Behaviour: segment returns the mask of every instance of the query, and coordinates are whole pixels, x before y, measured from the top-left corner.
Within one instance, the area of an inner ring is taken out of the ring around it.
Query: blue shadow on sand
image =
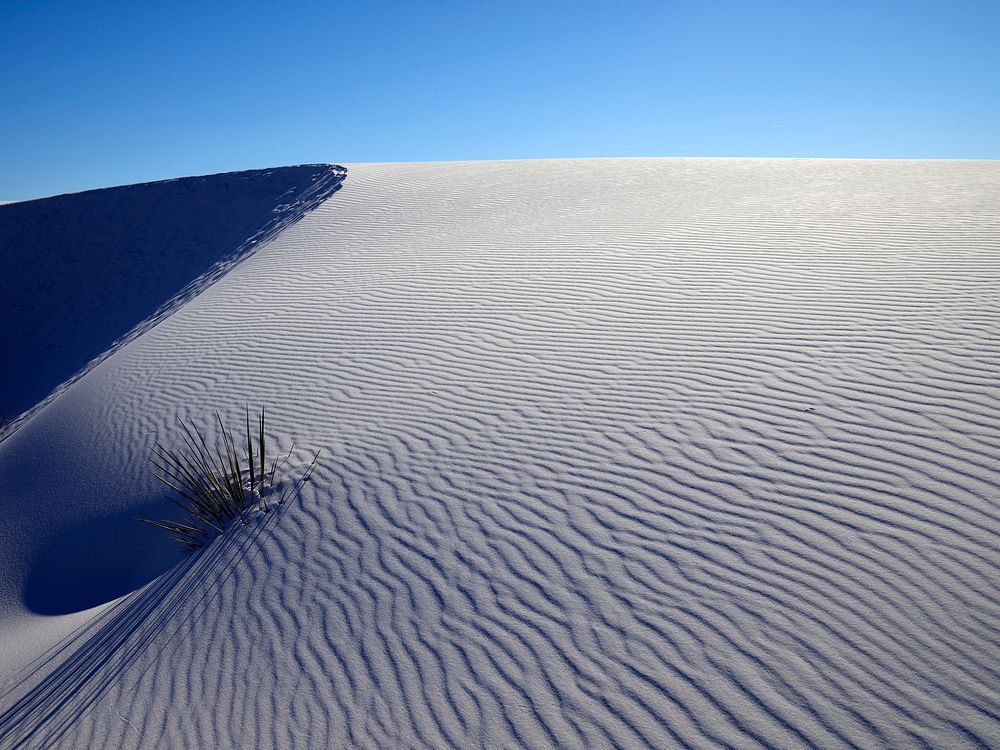
[[[170,540],[162,530],[136,520],[136,509],[125,512],[90,519],[49,539],[35,559],[27,579],[23,595],[25,606],[35,613],[46,615],[62,615],[86,610],[121,597],[149,583],[176,564],[180,554],[178,545]],[[174,506],[165,500],[155,504],[142,506],[141,515],[156,518],[166,517],[177,514]]]
[[[273,236],[301,218],[338,190],[346,175],[345,168],[327,164],[277,168],[178,179],[88,191],[0,206],[0,264],[5,289],[0,298],[0,417],[12,419],[43,404],[59,388],[79,377],[97,362],[174,311]]]

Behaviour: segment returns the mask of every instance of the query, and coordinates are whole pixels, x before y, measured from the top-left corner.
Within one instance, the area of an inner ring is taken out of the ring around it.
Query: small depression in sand
[[[36,558],[27,579],[24,591],[24,604],[30,611],[46,615],[61,615],[86,610],[117,599],[147,584],[176,564],[183,555],[177,544],[173,542],[159,529],[137,521],[135,510],[88,520],[55,535],[45,543]],[[149,505],[141,514],[158,518],[170,515],[172,506],[166,501]]]

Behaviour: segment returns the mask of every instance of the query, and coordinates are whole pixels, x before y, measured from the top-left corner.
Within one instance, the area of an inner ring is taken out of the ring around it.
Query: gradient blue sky
[[[0,15],[0,198],[17,199],[174,176],[308,162],[399,161],[587,156],[784,156],[902,158],[999,158],[1000,144],[1000,1],[891,2],[876,0],[681,2],[297,2],[102,2],[5,0]]]

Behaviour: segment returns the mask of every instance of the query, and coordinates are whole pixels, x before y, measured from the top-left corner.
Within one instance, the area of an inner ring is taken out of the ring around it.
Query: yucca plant
[[[157,441],[150,457],[158,480],[168,488],[170,500],[183,511],[183,519],[178,521],[137,519],[168,531],[173,538],[189,549],[198,549],[216,535],[224,532],[227,524],[237,518],[245,526],[248,514],[256,510],[269,513],[268,495],[273,488],[276,473],[288,458],[291,452],[281,457],[275,455],[268,464],[265,434],[265,412],[262,408],[254,426],[247,406],[245,453],[217,412],[216,417],[221,435],[212,448],[200,429],[193,422],[181,424],[184,447],[173,451]],[[282,504],[290,489],[295,492],[311,475],[319,455],[318,451],[305,473],[291,488],[287,488],[273,505]]]

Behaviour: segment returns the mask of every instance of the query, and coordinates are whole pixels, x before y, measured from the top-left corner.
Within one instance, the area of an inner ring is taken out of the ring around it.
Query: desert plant
[[[266,513],[270,510],[267,497],[273,489],[276,473],[292,453],[273,457],[268,465],[265,435],[265,413],[263,407],[254,426],[247,406],[245,452],[216,412],[221,437],[211,448],[202,431],[193,423],[181,422],[183,449],[172,450],[157,441],[150,457],[158,480],[169,489],[168,498],[184,512],[180,521],[137,519],[168,531],[174,539],[189,549],[198,549],[225,529],[227,524],[236,518],[246,526],[248,514],[256,510]],[[285,490],[273,505],[280,505],[291,491],[294,495],[314,470],[319,454],[318,450],[312,462],[299,480]]]

